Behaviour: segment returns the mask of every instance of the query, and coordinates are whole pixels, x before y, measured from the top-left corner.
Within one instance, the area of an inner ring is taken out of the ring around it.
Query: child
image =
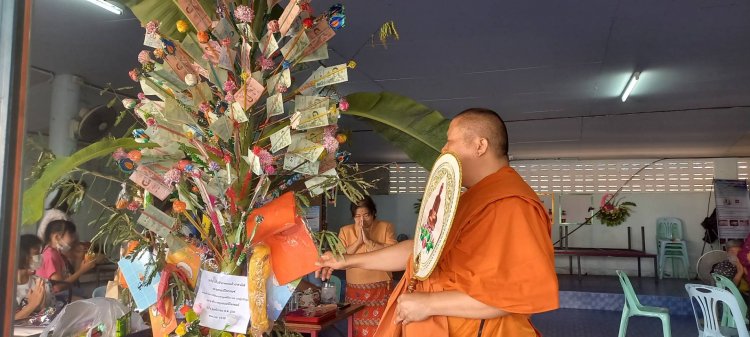
[[[63,281],[69,285],[57,284],[52,288],[56,294],[68,288],[70,284],[75,282],[84,274],[92,269],[96,266],[97,260],[95,259],[82,262],[79,269],[74,272],[70,270],[69,263],[63,255],[68,252],[76,245],[77,241],[76,227],[72,222],[61,220],[56,220],[49,223],[45,231],[44,240],[45,247],[42,253],[42,259],[43,263],[42,268],[37,271],[38,276],[54,281]]]
[[[26,234],[21,236],[20,241],[20,249],[18,257],[18,264],[16,298],[17,310],[13,319],[18,320],[27,318],[34,313],[51,306],[54,302],[54,297],[51,292],[51,288],[48,283],[43,279],[34,275],[34,271],[40,268],[42,263],[41,255],[42,245],[42,241],[35,235]]]

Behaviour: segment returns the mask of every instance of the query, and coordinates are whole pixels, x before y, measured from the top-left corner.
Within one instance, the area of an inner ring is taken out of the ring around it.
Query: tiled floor
[[[554,311],[533,316],[531,320],[544,337],[617,337],[619,330],[621,312],[609,311],[566,309],[560,309]],[[652,337],[662,336],[661,320],[655,318],[633,317],[629,320],[627,337]],[[688,337],[699,336],[693,316],[670,316],[672,337]]]
[[[559,287],[561,291],[580,291],[604,293],[622,293],[622,289],[618,277],[613,274],[612,276],[588,275],[580,278],[576,275],[558,274]],[[687,283],[700,283],[700,280],[672,279],[665,278],[657,281],[654,277],[646,277],[640,278],[628,275],[633,287],[638,295],[653,295],[670,296],[687,297],[687,293],[684,286]]]

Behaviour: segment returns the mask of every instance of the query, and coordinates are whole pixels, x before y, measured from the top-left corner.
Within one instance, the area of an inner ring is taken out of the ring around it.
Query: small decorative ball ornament
[[[182,33],[186,33],[189,29],[190,27],[188,23],[184,20],[178,20],[176,23],[176,27],[179,32]]]

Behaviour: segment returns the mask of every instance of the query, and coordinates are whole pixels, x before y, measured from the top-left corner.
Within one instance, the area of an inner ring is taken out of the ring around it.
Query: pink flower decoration
[[[268,31],[272,33],[277,33],[280,31],[280,27],[278,21],[279,20],[272,20],[268,22],[267,27]]]
[[[138,71],[137,69],[133,69],[129,71],[128,74],[131,79],[132,80],[136,82],[138,81],[139,75]]]
[[[253,153],[257,156],[259,157],[259,161],[261,165],[262,166],[269,166],[273,164],[273,156],[266,150],[260,147],[256,146],[253,149]]]
[[[118,148],[112,155],[113,159],[118,160],[124,159],[129,157],[128,156],[126,152],[125,152],[123,148]]]
[[[173,185],[179,182],[181,178],[181,173],[179,169],[173,168],[166,172],[163,180],[165,184],[169,185]]]
[[[327,152],[330,153],[335,153],[339,146],[339,143],[334,136],[330,136],[326,135],[323,139],[323,145]]]
[[[247,23],[251,23],[254,17],[254,13],[252,9],[249,7],[245,5],[240,5],[235,9],[234,13],[236,18],[241,21]]]
[[[237,85],[236,84],[233,80],[229,79],[224,83],[224,91],[228,92],[232,92],[236,90],[237,89]]]
[[[326,126],[324,129],[324,136],[329,137],[333,137],[335,138],[337,130],[338,130],[338,125],[334,124],[332,125]]]
[[[137,211],[140,206],[140,203],[134,201],[130,203],[129,203],[127,207],[128,210],[131,211]]]
[[[152,61],[150,55],[149,51],[145,50],[142,50],[138,55],[138,61],[139,63],[144,64],[148,63]]]
[[[211,107],[209,103],[204,101],[205,102],[200,103],[199,106],[199,110],[205,114],[211,112]]]
[[[288,91],[288,87],[282,84],[278,84],[277,87],[277,91],[280,93],[286,93]]]
[[[152,126],[156,125],[156,121],[153,117],[149,117],[146,121],[146,123],[148,126]]]
[[[147,33],[149,34],[153,34],[158,32],[159,24],[160,23],[156,20],[151,20],[153,21],[148,22],[145,27]]]
[[[276,170],[274,166],[271,165],[264,167],[264,171],[269,175],[274,175],[276,172]]]
[[[146,98],[145,93],[141,92],[140,91],[137,95],[137,98],[140,100],[145,100]]]
[[[339,102],[339,109],[342,111],[347,111],[349,108],[349,104],[347,100],[343,99]]]
[[[258,59],[257,63],[261,68],[261,70],[269,70],[273,69],[274,65],[274,63],[272,59],[264,57],[262,54]]]

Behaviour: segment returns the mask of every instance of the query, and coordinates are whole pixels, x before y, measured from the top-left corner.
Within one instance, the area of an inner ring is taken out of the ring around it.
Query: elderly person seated
[[[739,256],[740,253],[743,247],[743,242],[740,240],[729,240],[726,244],[726,250],[728,255],[727,259],[713,265],[711,272],[721,275],[733,281],[743,296],[747,296],[750,292],[750,284],[747,279],[747,267],[743,265]]]

